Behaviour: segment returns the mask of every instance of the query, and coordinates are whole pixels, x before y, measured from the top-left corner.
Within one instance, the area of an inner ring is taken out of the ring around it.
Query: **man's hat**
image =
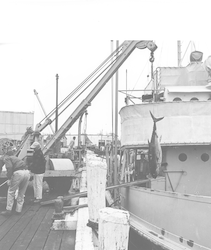
[[[40,149],[41,147],[39,143],[37,142],[35,142],[29,147],[34,149],[37,148],[35,149]]]

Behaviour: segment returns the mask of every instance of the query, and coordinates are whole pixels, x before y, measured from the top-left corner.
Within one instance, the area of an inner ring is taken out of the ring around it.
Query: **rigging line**
[[[70,103],[66,106],[66,108],[62,110],[63,111],[59,113],[59,115],[63,113],[77,98],[89,87],[90,87],[93,82],[101,76],[99,75],[101,75],[113,64],[115,64],[113,63],[117,60],[116,59],[111,63],[97,76],[85,89],[81,91],[77,97]],[[54,119],[53,122],[55,119],[54,117]]]
[[[114,60],[111,64],[110,62],[110,66],[109,64],[105,70],[104,68],[104,71],[93,80],[83,91],[76,96],[74,100],[72,100],[72,102],[67,105],[59,114],[59,115],[63,113],[77,98],[84,92],[86,91],[84,90],[87,90],[93,83],[94,82],[109,68],[115,61]],[[53,122],[55,119],[54,117],[54,119]]]
[[[62,114],[76,99],[86,90],[93,84],[94,81],[95,83],[96,79],[97,79],[109,68],[113,63],[114,65],[114,62],[119,58],[117,56],[117,59],[115,59],[112,63],[111,61],[110,65],[108,65],[106,69],[105,68],[103,72],[101,72],[101,74],[96,77],[86,88],[73,99],[72,102],[67,105],[58,115],[58,116]],[[56,118],[55,118],[51,121],[53,122]]]
[[[90,76],[85,79],[82,83],[87,82],[89,79],[90,81],[90,78],[97,74],[100,70],[102,70],[103,67],[105,67],[106,63],[107,65],[111,57],[111,54],[110,57],[101,64],[91,75],[90,73]],[[82,84],[81,85],[82,87]],[[79,90],[79,87],[78,88]]]
[[[183,60],[190,45],[191,41],[190,41],[183,56],[181,60],[181,64]]]
[[[95,75],[104,67],[105,67],[106,63],[107,65],[110,59],[111,60],[112,57],[116,57],[116,54],[120,53],[122,50],[123,44],[125,43],[122,43],[107,59],[103,61],[104,62],[99,65],[101,66],[98,66],[96,70],[91,73],[85,80],[70,93],[58,106],[60,108],[66,101],[70,99],[70,97],[74,95],[78,90],[82,88],[82,86],[84,86],[87,81]],[[56,108],[54,108],[47,116],[42,119],[40,123],[44,120],[44,119],[49,118],[53,115]]]
[[[193,45],[195,52],[196,50],[195,41],[194,43],[192,40],[192,45]]]
[[[148,59],[143,69],[142,70],[142,71],[139,76],[137,81],[136,82],[136,83],[132,90],[131,89],[131,94],[133,89],[134,90],[137,84],[145,69],[148,63]]]
[[[146,67],[149,62],[148,60],[147,60],[145,65],[143,69],[142,70],[142,71],[139,76],[136,82],[136,83],[131,91],[131,93],[133,89],[134,90],[138,82],[144,71]],[[162,45],[161,52],[162,54],[163,47],[163,43]],[[161,55],[161,53],[160,55],[159,61],[161,57]],[[150,84],[148,82],[148,85],[146,87]]]
[[[119,48],[116,49],[107,59],[102,62],[100,66],[85,79],[80,85],[65,98],[59,105],[60,108],[62,106],[62,102],[63,104],[67,99],[71,98],[68,96],[71,96],[71,93],[73,97],[73,93],[75,94],[78,89],[82,87],[80,86],[83,86],[86,81],[87,83],[88,79],[89,79],[95,74],[96,74],[97,71],[101,71],[99,70],[104,67],[104,64],[105,66],[113,55],[113,57],[117,56],[115,54],[120,52],[118,50],[120,49],[121,52],[122,49],[122,45],[120,45]],[[54,108],[46,117],[47,119],[47,117],[51,117],[56,108]],[[42,122],[45,118],[41,121]]]
[[[158,65],[162,64],[160,63],[161,61],[161,57],[163,53],[163,41],[162,43],[161,50],[158,62],[157,66]]]

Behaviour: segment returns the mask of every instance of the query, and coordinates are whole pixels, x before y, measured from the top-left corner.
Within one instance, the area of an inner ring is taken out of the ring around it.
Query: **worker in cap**
[[[34,198],[34,202],[39,202],[42,200],[43,184],[43,179],[45,171],[45,167],[46,161],[41,149],[39,142],[34,142],[31,146],[30,148],[33,149],[33,153],[31,159],[27,162],[29,162],[29,169],[33,175],[33,182]]]
[[[41,149],[40,143],[38,142],[34,142],[30,147],[30,148],[35,149]]]
[[[14,205],[15,195],[17,191],[16,213],[21,213],[24,202],[25,192],[26,192],[30,177],[30,173],[25,162],[17,157],[15,156],[13,151],[8,151],[1,159],[1,167],[0,172],[2,169],[2,162],[4,163],[7,171],[8,185],[9,186],[7,194],[7,201],[6,210],[1,212],[2,215],[6,216],[11,215],[13,206]]]

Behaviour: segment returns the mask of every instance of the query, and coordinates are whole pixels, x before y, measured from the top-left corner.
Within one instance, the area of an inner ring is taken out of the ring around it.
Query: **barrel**
[[[52,159],[53,158],[49,159],[49,170],[74,170],[74,166],[71,160],[70,159],[62,158],[54,158]]]
[[[72,179],[71,177],[47,177],[49,178],[45,178],[49,186],[51,192],[53,192],[59,195],[63,195],[63,193],[67,193],[71,187]],[[64,158],[50,158],[49,157],[48,162],[46,165],[46,170],[55,170],[59,171],[70,170],[74,170],[75,168],[73,163],[70,159]]]

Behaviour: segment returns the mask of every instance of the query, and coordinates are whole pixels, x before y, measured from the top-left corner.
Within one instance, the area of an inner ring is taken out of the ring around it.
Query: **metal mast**
[[[182,58],[181,57],[182,52],[181,51],[181,41],[180,40],[178,41],[177,42],[178,56],[178,67],[181,67]]]

